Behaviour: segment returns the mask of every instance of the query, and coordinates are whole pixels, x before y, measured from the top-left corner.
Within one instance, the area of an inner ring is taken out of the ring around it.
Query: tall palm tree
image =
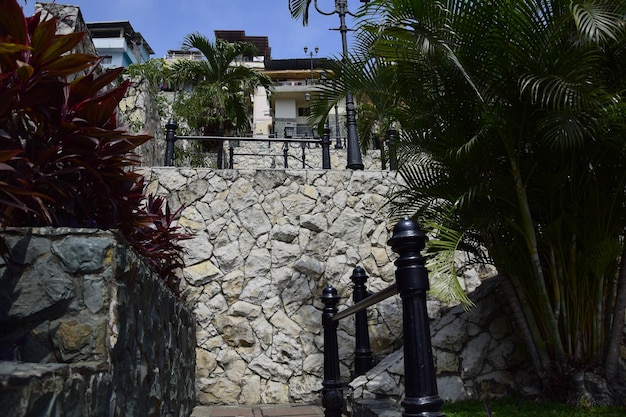
[[[270,78],[253,68],[234,64],[238,58],[256,54],[256,49],[253,44],[240,42],[231,43],[218,39],[214,43],[199,33],[193,33],[186,36],[183,43],[183,48],[189,50],[194,49],[200,51],[205,59],[201,60],[181,60],[175,63],[172,68],[174,83],[179,87],[192,87],[191,92],[181,96],[176,107],[177,113],[185,118],[192,128],[200,129],[204,135],[223,135],[226,130],[242,133],[248,130],[250,122],[248,113],[249,97],[259,85],[269,89],[271,82]]]
[[[411,214],[441,241],[449,241],[434,249],[463,249],[498,267],[533,363],[548,392],[556,396],[577,395],[567,377],[588,369],[604,375],[615,389],[625,383],[616,378],[624,320],[626,263],[620,264],[626,227],[626,185],[625,108],[622,97],[626,88],[626,2],[598,0],[539,0],[465,1],[375,0],[362,12],[358,50],[363,62],[375,60],[389,64],[397,71],[392,91],[397,95],[397,109],[394,114],[403,130],[398,154],[406,187],[394,196],[397,211]],[[359,86],[335,83],[336,87],[358,92]],[[310,1],[291,0],[291,5],[307,7]]]

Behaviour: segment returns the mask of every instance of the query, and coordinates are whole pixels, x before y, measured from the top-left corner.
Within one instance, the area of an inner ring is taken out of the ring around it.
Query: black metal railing
[[[301,159],[303,168],[310,167],[306,163],[306,150],[310,144],[321,145],[322,155],[322,169],[331,169],[330,154],[330,129],[326,126],[322,138],[262,138],[240,137],[206,136],[179,136],[176,134],[177,124],[171,121],[166,124],[166,146],[164,162],[164,166],[173,166],[175,144],[177,140],[221,141],[222,142],[229,141],[229,152],[228,169],[234,169],[235,148],[234,144],[240,141],[270,143],[277,142],[283,144],[283,153],[282,153],[284,168],[289,168],[289,143],[298,143],[302,145],[301,150],[302,154]],[[223,168],[223,145],[218,148],[217,159],[218,168]],[[276,154],[249,154],[241,153],[242,156],[248,155],[261,156],[280,156]]]
[[[392,237],[387,242],[400,257],[396,260],[396,283],[375,294],[368,295],[365,283],[367,277],[360,267],[355,268],[352,279],[355,284],[353,298],[356,304],[338,313],[339,296],[336,289],[330,285],[324,288],[322,296],[324,307],[322,313],[322,321],[324,332],[324,379],[322,383],[322,403],[326,417],[341,417],[344,403],[339,361],[337,330],[339,320],[355,313],[356,338],[355,361],[355,374],[367,372],[373,363],[367,330],[366,308],[371,306],[396,294],[400,294],[402,305],[405,379],[405,394],[402,403],[404,417],[446,417],[441,408],[443,401],[438,394],[426,302],[426,294],[429,288],[428,275],[421,252],[425,245],[425,237],[415,222],[406,217],[395,225]]]

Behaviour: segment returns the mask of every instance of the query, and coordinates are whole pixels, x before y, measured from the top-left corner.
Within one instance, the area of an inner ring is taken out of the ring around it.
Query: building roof
[[[313,58],[311,62],[311,58],[296,58],[294,59],[281,59],[265,61],[265,69],[269,71],[294,70],[310,70],[312,64],[315,69],[328,69],[330,60],[327,58]]]
[[[257,49],[259,53],[259,56],[263,56],[265,61],[272,59],[271,58],[271,49],[269,45],[269,41],[267,36],[247,36],[244,30],[215,30],[214,33],[216,39],[220,39],[231,43],[240,42],[245,42],[252,43]]]
[[[140,33],[135,31],[129,21],[103,21],[99,22],[88,22],[86,23],[92,38],[116,38],[125,37],[135,44],[143,46],[149,54],[154,54],[154,51]]]

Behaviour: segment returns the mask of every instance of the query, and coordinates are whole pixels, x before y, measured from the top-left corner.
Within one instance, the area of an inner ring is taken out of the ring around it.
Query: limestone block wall
[[[330,282],[338,288],[343,298],[340,307],[350,304],[352,283],[349,278],[355,266],[362,266],[370,277],[368,285],[371,291],[378,291],[394,281],[393,256],[386,243],[394,223],[385,207],[386,195],[399,182],[394,173],[383,171],[263,170],[230,170],[151,168],[144,170],[149,192],[168,196],[174,208],[186,204],[179,223],[197,236],[192,240],[185,241],[187,266],[184,272],[183,296],[193,306],[197,321],[197,399],[203,404],[318,402],[323,371],[320,297],[324,286]],[[393,352],[398,346],[401,329],[398,300],[394,298],[388,300],[371,313],[371,342],[377,352]],[[353,322],[346,318],[340,326],[342,373],[347,376],[353,350]]]
[[[57,34],[67,34],[77,32],[84,32],[88,34],[89,30],[83,18],[80,8],[77,6],[62,4],[58,4],[54,2],[35,2],[35,13],[41,12],[44,20],[49,19],[52,15],[58,19],[57,28]],[[83,53],[93,55],[97,55],[96,49],[90,36],[85,36],[81,42],[74,49],[74,53]]]
[[[500,277],[493,277],[484,281],[470,296],[475,306],[467,311],[460,305],[442,311],[441,317],[433,321],[431,327],[432,344],[439,395],[445,401],[458,401],[470,399],[501,397],[508,395],[537,395],[539,383],[532,371],[523,343],[515,331],[506,299],[499,291]],[[347,391],[348,402],[352,408],[359,409],[373,399],[390,399],[398,408],[404,395],[404,355],[401,349],[387,357],[365,375],[360,376],[351,382]]]
[[[0,406],[4,416],[15,417],[39,415],[90,416],[189,416],[195,403],[195,322],[192,312],[175,297],[120,238],[113,233],[87,229],[37,229],[10,229],[2,233],[11,251],[13,263],[0,262],[0,353]]]
[[[151,92],[147,81],[139,77],[135,77],[131,79],[131,84],[124,97],[120,102],[118,115],[119,119],[119,125],[125,127],[129,133],[136,134],[147,134],[154,138],[137,148],[137,152],[141,158],[141,164],[146,166],[163,165],[165,152],[165,135],[161,123],[158,100]]]

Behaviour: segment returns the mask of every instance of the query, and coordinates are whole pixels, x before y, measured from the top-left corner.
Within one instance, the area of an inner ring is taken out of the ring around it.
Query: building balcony
[[[272,88],[272,92],[275,94],[286,93],[304,93],[313,91],[317,90],[317,85],[311,83],[309,79],[308,81],[302,80],[295,80],[289,81],[275,82]]]

